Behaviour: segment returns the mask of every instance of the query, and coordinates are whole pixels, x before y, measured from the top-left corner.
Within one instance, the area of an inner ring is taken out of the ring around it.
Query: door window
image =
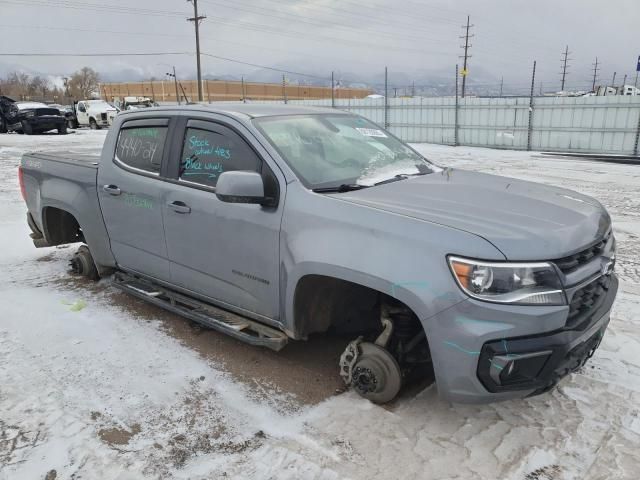
[[[220,174],[226,171],[234,171],[239,170],[261,172],[261,160],[257,155],[242,138],[233,132],[223,127],[214,127],[210,130],[190,127],[186,129],[181,159],[179,175],[181,180],[200,184],[209,187],[215,187]]]
[[[127,166],[150,173],[159,174],[162,160],[165,142],[168,129],[167,127],[153,126],[143,126],[131,128],[123,128],[119,134],[116,150],[116,159],[120,162]]]

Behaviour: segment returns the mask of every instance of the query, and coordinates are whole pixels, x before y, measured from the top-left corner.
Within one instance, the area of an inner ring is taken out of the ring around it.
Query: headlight
[[[560,279],[553,265],[547,262],[525,263],[497,262],[486,262],[451,256],[448,259],[450,267],[459,286],[465,293],[474,298],[486,301],[509,304],[564,305],[566,301]]]
[[[35,115],[35,111],[27,111],[25,114],[26,117],[34,117]]]

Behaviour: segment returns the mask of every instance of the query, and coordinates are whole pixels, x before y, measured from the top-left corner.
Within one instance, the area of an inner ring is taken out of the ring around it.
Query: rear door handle
[[[175,201],[168,204],[168,206],[176,212],[182,214],[188,214],[191,212],[191,208],[183,202],[179,201]]]
[[[115,185],[103,185],[103,190],[111,195],[112,195],[116,196],[121,194],[122,193],[120,189],[120,188]]]

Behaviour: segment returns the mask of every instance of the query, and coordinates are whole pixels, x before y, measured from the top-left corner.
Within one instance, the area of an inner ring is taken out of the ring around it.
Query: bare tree
[[[47,94],[50,90],[51,86],[49,80],[40,76],[35,76],[30,79],[29,86],[29,96],[41,96],[43,100],[46,98]]]
[[[17,99],[25,99],[29,93],[30,78],[26,73],[16,71],[9,73],[6,79],[3,83],[3,91],[6,91],[6,94]]]
[[[72,75],[68,83],[70,94],[76,98],[83,99],[92,98],[96,93],[99,87],[99,74],[89,67],[84,67]]]

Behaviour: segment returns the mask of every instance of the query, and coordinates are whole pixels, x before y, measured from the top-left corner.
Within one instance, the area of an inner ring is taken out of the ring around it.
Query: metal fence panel
[[[593,97],[534,97],[531,130],[531,148],[535,150],[565,152],[635,154],[635,143],[640,121],[640,97],[626,96],[615,96]],[[515,149],[526,149],[529,130],[529,97],[474,98],[468,97],[460,100],[458,115],[458,137],[460,145]],[[403,140],[410,142],[422,142],[453,145],[455,140],[455,97],[416,97],[412,98],[388,98],[389,130]],[[382,126],[385,120],[385,98],[366,98],[362,99],[335,99],[335,108],[361,115]],[[316,100],[292,100],[291,104],[331,107],[331,99]]]

